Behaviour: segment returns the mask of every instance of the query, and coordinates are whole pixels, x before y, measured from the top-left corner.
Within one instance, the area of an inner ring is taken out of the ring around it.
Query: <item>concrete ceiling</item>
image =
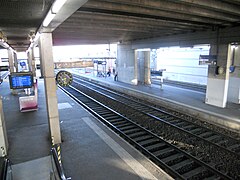
[[[53,39],[54,45],[85,44],[106,43],[138,40],[152,38],[169,36],[179,34],[185,34],[191,32],[198,32],[210,30],[215,30],[218,28],[233,27],[240,26],[240,0],[160,0],[89,0],[65,21],[53,31]],[[30,43],[27,38],[30,31],[36,31],[40,25],[43,19],[53,2],[53,0],[0,0],[0,30],[6,34],[10,45],[17,50],[25,50]]]
[[[28,47],[30,43],[28,35],[31,32],[35,32],[41,24],[41,23],[46,15],[46,14],[50,8],[54,0],[0,0],[0,31],[2,31],[7,37],[7,41],[15,50],[20,51],[25,51]]]

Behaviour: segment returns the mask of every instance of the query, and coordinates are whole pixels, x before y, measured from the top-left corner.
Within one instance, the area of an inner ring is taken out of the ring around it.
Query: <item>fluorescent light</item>
[[[52,10],[50,10],[45,18],[43,22],[43,26],[46,27],[47,27],[55,16],[57,14],[52,14],[51,11]]]
[[[53,4],[52,9],[51,7],[52,13],[56,13],[55,14],[59,12],[59,11],[65,3],[67,1],[65,0],[56,0]]]

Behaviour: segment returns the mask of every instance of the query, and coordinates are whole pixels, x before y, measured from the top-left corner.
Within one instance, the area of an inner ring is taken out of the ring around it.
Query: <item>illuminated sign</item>
[[[32,73],[28,72],[22,72],[20,73],[11,73],[11,75],[9,75],[9,81],[11,90],[12,89],[16,89],[31,88],[33,85],[33,77]]]

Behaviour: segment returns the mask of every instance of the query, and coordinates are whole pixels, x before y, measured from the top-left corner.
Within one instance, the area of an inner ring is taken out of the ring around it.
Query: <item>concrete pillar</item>
[[[34,56],[34,47],[32,47],[31,49],[30,47],[30,51],[29,49],[27,56],[28,54],[28,62],[29,72],[30,70],[33,74],[33,77],[36,77],[36,68]]]
[[[157,65],[157,49],[152,49],[150,53],[150,70],[153,69],[151,70],[157,71],[158,70]]]
[[[28,61],[28,70],[31,71],[32,71],[32,50],[30,50],[31,51],[28,51],[27,55],[28,59],[27,63]]]
[[[53,144],[56,144],[61,143],[61,136],[59,118],[58,106],[56,90],[57,89],[55,80],[54,67],[53,59],[52,44],[52,34],[50,33],[42,33],[40,37],[40,47],[41,61],[43,69],[43,74],[44,78],[45,88],[46,101],[48,118],[49,123],[49,127]]]
[[[31,70],[32,68],[33,77],[36,77],[36,65],[34,53],[34,47],[32,47],[30,51],[32,56],[32,62],[31,67],[32,65]]]
[[[15,72],[14,61],[14,53],[9,47],[8,52],[9,65],[10,73]]]
[[[135,52],[136,51],[131,48],[131,44],[119,44],[117,48],[117,52],[118,56],[116,66],[116,71],[118,74],[118,81],[124,82],[130,84],[137,85],[137,65],[136,61],[137,61],[135,53]]]
[[[229,82],[228,97],[228,101],[233,103],[240,104],[240,46],[231,46],[231,60],[230,64],[232,71],[230,73]]]
[[[217,55],[218,53],[217,60],[217,66],[209,66],[208,74],[207,87],[205,103],[223,108],[226,107],[228,90],[229,78],[229,68],[231,56],[231,49],[230,45],[227,45],[223,44],[225,45],[220,45],[217,47],[216,45],[212,45],[210,51],[210,55]]]
[[[18,71],[18,62],[17,55],[18,54],[14,53],[14,66],[17,73]]]
[[[148,85],[151,84],[150,77],[150,51],[137,51],[137,55],[138,71],[138,80],[140,83]]]
[[[0,156],[3,157],[7,155],[8,149],[8,143],[6,129],[4,118],[3,108],[2,103],[2,99],[0,96]]]

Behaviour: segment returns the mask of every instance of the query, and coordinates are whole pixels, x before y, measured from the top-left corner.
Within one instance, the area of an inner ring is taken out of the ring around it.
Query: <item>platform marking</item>
[[[72,106],[68,103],[58,103],[58,109],[60,110],[61,109],[65,109],[72,108]]]
[[[135,171],[136,174],[143,179],[147,179],[156,180],[158,179],[151,173],[139,162],[134,158],[125,150],[116,142],[100,128],[88,117],[84,117],[83,120],[90,128],[94,130],[94,131],[116,154],[118,154],[123,161],[131,167],[133,171]]]

